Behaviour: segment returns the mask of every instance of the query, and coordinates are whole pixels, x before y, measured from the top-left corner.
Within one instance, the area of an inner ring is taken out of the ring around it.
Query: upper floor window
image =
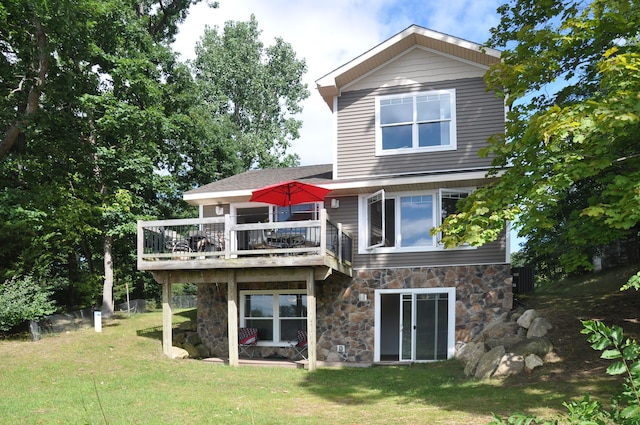
[[[376,98],[376,154],[380,155],[447,150],[452,150],[456,149],[455,89],[449,89],[398,95],[392,95],[380,96]]]
[[[462,199],[467,197],[472,189],[441,189],[436,191],[392,193],[387,193],[383,190],[362,198],[360,213],[360,228],[364,230],[359,233],[359,246],[366,248],[360,250],[361,253],[374,252],[412,251],[421,251],[441,248],[438,237],[430,234],[431,228],[440,225],[447,216],[456,212],[457,202]]]

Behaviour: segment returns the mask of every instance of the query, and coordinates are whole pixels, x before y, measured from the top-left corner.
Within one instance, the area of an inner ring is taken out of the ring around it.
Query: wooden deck
[[[318,220],[265,223],[234,224],[234,217],[227,215],[223,217],[196,219],[145,221],[138,221],[137,265],[139,270],[157,271],[254,269],[310,267],[327,270],[329,274],[334,270],[348,276],[352,276],[353,243],[350,235],[342,231],[342,226],[327,219],[326,210],[322,210]]]

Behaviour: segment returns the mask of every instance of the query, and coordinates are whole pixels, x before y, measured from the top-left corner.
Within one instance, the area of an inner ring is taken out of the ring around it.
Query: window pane
[[[279,317],[307,317],[307,296],[300,294],[280,294],[279,297]]]
[[[297,330],[307,330],[307,323],[306,319],[283,319],[280,323],[280,341],[297,341]]]
[[[430,229],[434,226],[433,217],[433,200],[431,195],[401,197],[401,246],[429,246],[433,245],[433,239],[430,233]]]
[[[450,98],[449,94],[440,94],[438,95],[419,96],[416,98],[417,116],[417,121],[431,121],[447,119],[451,119],[451,111]]]
[[[383,127],[381,130],[382,134],[382,149],[384,150],[406,148],[412,147],[412,125],[402,125],[400,126]]]
[[[385,240],[384,246],[389,247],[395,246],[396,235],[395,228],[395,199],[385,199]]]
[[[253,327],[258,329],[258,340],[267,341],[273,340],[273,319],[245,319],[245,327]]]
[[[451,144],[450,139],[450,124],[449,120],[444,122],[428,123],[423,123],[418,125],[418,131],[419,135],[418,146],[422,147],[433,146],[447,146]]]
[[[442,218],[443,220],[450,215],[455,213],[457,209],[457,205],[458,201],[464,198],[468,197],[468,193],[458,192],[443,192],[442,195],[441,200]]]
[[[252,294],[246,296],[245,303],[245,317],[273,317],[273,295],[267,294],[263,295],[259,294]]]
[[[413,109],[412,98],[398,98],[394,99],[380,100],[380,123],[383,125],[388,124],[413,122]]]
[[[368,199],[367,210],[367,220],[369,225],[368,242],[368,246],[372,246],[380,244],[382,241],[384,231],[382,219],[383,218],[382,209],[383,199],[381,193],[380,195],[374,196]]]
[[[275,214],[274,221],[280,222],[289,221],[314,220],[317,219],[317,204],[313,203],[306,203],[304,204],[298,204],[284,207],[278,206],[275,209]]]

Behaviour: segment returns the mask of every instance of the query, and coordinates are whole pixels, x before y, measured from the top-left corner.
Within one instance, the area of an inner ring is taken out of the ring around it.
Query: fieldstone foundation
[[[468,342],[481,333],[485,326],[512,308],[512,290],[509,264],[494,265],[402,268],[375,270],[356,270],[353,278],[334,275],[316,284],[317,308],[317,359],[321,361],[372,362],[374,357],[374,334],[375,290],[381,289],[437,288],[456,287],[456,341]],[[213,356],[228,357],[227,320],[227,284],[198,284],[198,334]],[[289,283],[239,284],[237,289],[305,289],[305,282]],[[255,351],[259,357],[278,356],[289,357],[292,353],[288,347],[260,347]],[[337,352],[338,345],[344,346],[344,352]]]

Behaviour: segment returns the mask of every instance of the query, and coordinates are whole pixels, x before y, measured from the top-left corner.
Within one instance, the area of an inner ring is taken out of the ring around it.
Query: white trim
[[[365,197],[365,210],[363,215],[367,218],[363,219],[367,226],[366,227],[367,232],[358,232],[360,233],[364,233],[365,242],[365,249],[368,251],[376,248],[383,247],[385,243],[385,223],[386,219],[385,215],[385,190],[381,189]],[[380,197],[381,205],[382,205],[381,212],[381,240],[376,244],[371,244],[368,219],[369,215],[369,200],[376,197]],[[363,229],[360,226],[359,229]]]
[[[381,302],[380,298],[382,294],[423,294],[446,293],[448,297],[447,350],[447,359],[453,358],[455,354],[455,331],[456,313],[455,309],[456,303],[456,287],[437,287],[435,288],[415,288],[393,289],[376,289],[374,292],[374,304],[375,308],[374,315],[374,362],[380,362],[381,338],[381,312],[380,310]],[[416,362],[428,362],[425,360],[414,360]]]
[[[436,32],[416,25],[412,25],[394,36],[379,44],[373,48],[315,81],[318,86],[328,86],[335,85],[335,78],[352,68],[379,54],[383,51],[407,37],[415,34],[441,41],[463,48],[478,52],[493,57],[500,58],[501,54],[497,49],[485,48],[478,44],[442,33]]]
[[[290,346],[294,340],[280,340],[280,327],[275,325],[280,323],[279,310],[278,298],[275,296],[286,295],[302,295],[307,296],[307,292],[306,289],[278,289],[276,290],[243,290],[239,291],[239,305],[240,303],[239,314],[240,319],[239,323],[239,327],[245,327],[245,295],[273,295],[273,310],[274,316],[267,318],[273,322],[273,332],[274,340],[270,341],[262,341],[258,340],[257,345],[260,346]],[[302,317],[290,318],[290,320],[308,320],[307,316]],[[259,321],[260,317],[251,318]]]
[[[386,199],[396,199],[395,209],[396,213],[396,228],[394,229],[395,239],[392,246],[387,247],[381,246],[377,246],[369,247],[368,235],[369,231],[368,214],[368,199],[378,193],[370,194],[362,194],[358,196],[358,235],[358,254],[365,255],[387,253],[418,252],[422,252],[445,251],[444,245],[440,244],[438,235],[431,236],[432,240],[432,245],[410,246],[402,246],[402,233],[400,225],[402,221],[400,200],[402,197],[415,196],[431,196],[433,204],[432,209],[432,224],[434,228],[441,224],[442,220],[441,214],[442,210],[442,191],[452,191],[470,194],[477,188],[473,187],[466,187],[464,188],[442,188],[430,190],[407,191],[395,192],[386,192],[383,201],[383,211],[385,208],[384,203]],[[460,247],[446,249],[447,251],[456,250],[463,250],[478,249],[474,246],[465,245]]]
[[[333,178],[336,179],[338,175],[338,148],[337,150],[338,142],[338,96],[333,96],[332,121],[332,142],[333,174]]]
[[[381,95],[375,96],[375,155],[380,156],[410,154],[447,151],[453,151],[457,149],[457,145],[456,96],[457,96],[455,87],[450,89],[441,89],[416,92],[409,92]],[[420,121],[417,116],[417,98],[422,96],[439,95],[445,94],[449,96],[449,100],[450,116],[448,120],[441,119],[434,121],[440,123],[447,122],[449,126],[449,137],[448,144],[444,144],[432,146],[418,146],[419,137],[418,130]],[[382,130],[383,127],[380,121],[381,102],[389,99],[411,99],[412,111],[412,120],[405,123],[405,126],[411,125],[411,146],[405,148],[383,149]]]
[[[320,185],[324,187],[334,190],[340,188],[355,188],[377,186],[381,181],[391,185],[400,184],[413,184],[454,181],[478,179],[493,178],[493,176],[487,178],[487,174],[490,170],[486,167],[477,167],[475,168],[468,168],[463,170],[449,169],[439,171],[439,172],[427,175],[420,171],[384,174],[377,174],[353,176],[345,177],[337,180],[349,180],[349,182],[341,183],[339,181]],[[500,177],[506,170],[502,170],[497,173],[496,177]],[[395,180],[374,180],[378,178],[393,178]],[[363,183],[369,185],[363,187]],[[405,176],[394,178],[395,176]]]
[[[425,175],[418,173],[391,174],[349,177],[349,181],[335,181],[319,184],[318,186],[333,190],[344,189],[358,189],[387,186],[411,184],[434,183],[453,181],[461,181],[487,178],[488,168],[479,168],[477,169],[468,169],[472,171],[455,172],[455,170],[445,170],[436,174]],[[196,201],[209,199],[232,198],[241,198],[246,197],[248,201],[254,189],[245,189],[240,190],[217,192],[203,192],[183,195],[184,201]],[[494,177],[500,177],[506,170],[502,170]],[[374,180],[378,177],[385,177],[382,179]],[[395,177],[393,176],[404,176],[406,177]],[[334,168],[338,166],[334,163]],[[255,206],[256,202],[251,204]]]

